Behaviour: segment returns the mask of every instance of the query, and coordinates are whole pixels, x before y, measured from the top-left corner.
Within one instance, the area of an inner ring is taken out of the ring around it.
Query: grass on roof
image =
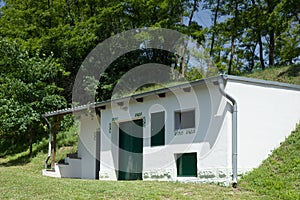
[[[144,93],[148,92],[165,88],[169,88],[174,86],[184,84],[189,82],[187,81],[171,81],[171,82],[160,84],[151,84],[143,86],[132,92],[126,90],[120,91],[116,93],[113,94],[112,99],[116,99],[122,97],[130,96]]]
[[[242,75],[246,77],[247,77],[260,79],[274,81],[292,84],[300,85],[300,64],[296,65],[292,65],[290,66],[278,67],[268,68],[264,70],[257,71],[253,73]]]

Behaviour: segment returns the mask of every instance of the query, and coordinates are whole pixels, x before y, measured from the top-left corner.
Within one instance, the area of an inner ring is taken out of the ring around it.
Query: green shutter
[[[152,113],[151,116],[151,146],[156,146],[165,145],[165,116],[164,112],[160,112],[156,113]]]

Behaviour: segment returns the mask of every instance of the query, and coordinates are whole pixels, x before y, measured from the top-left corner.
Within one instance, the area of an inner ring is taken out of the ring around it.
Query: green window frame
[[[197,153],[185,153],[181,154],[177,154],[176,166],[177,168],[177,176],[180,177],[197,177]]]
[[[151,147],[157,146],[161,146],[165,145],[165,113],[164,111],[162,112],[151,113]]]

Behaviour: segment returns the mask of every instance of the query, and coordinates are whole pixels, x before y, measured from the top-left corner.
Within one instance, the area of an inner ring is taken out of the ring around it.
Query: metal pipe
[[[237,186],[237,103],[235,99],[231,96],[225,92],[224,82],[224,78],[225,79],[227,78],[223,76],[220,76],[218,79],[219,90],[222,95],[230,101],[231,101],[232,105],[232,174],[233,172],[232,181],[232,185],[235,189]]]
[[[49,129],[49,136],[48,149],[48,153],[47,157],[44,162],[45,162],[45,169],[47,169],[48,164],[47,164],[49,159],[51,156],[51,150],[52,146],[51,148],[52,138],[52,126],[48,119],[44,116],[42,114],[43,119],[44,118],[48,125]]]

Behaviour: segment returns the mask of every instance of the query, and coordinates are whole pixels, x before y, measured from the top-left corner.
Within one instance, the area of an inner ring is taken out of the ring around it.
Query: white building
[[[273,149],[279,146],[300,121],[300,86],[261,80],[230,76],[220,76],[134,95],[119,99],[92,104],[77,108],[47,113],[43,116],[48,117],[74,112],[80,118],[80,131],[78,145],[78,156],[74,158],[65,158],[67,165],[57,165],[55,172],[42,171],[46,175],[106,180],[126,180],[131,179],[156,180],[218,182],[227,185],[231,183],[236,184],[238,175],[259,166],[263,160],[267,158]]]

